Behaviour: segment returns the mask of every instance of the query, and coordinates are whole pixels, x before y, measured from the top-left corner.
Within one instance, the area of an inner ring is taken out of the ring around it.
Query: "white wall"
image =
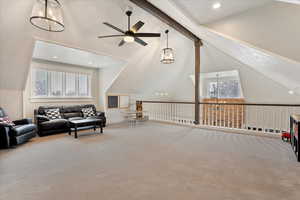
[[[295,102],[299,102],[300,87],[300,83],[298,74],[300,73],[300,63],[266,50],[252,45],[233,37],[220,33],[201,25],[197,24],[185,15],[182,10],[181,10],[175,6],[169,1],[149,0],[169,15],[182,24],[207,43],[213,46],[244,65],[248,66],[250,69],[264,76],[271,80],[282,88],[282,90],[271,89],[268,86],[263,93],[271,93],[275,96],[281,96],[288,99],[288,101],[284,101],[280,103],[286,103],[291,101]],[[299,95],[288,98],[287,95],[288,90],[293,90]],[[251,78],[249,74],[248,80],[253,81],[246,84],[250,85],[257,83],[255,76]],[[258,93],[257,95],[259,99],[263,99],[265,101],[270,101],[269,97],[261,98]],[[271,98],[275,101],[279,101],[283,99]],[[265,88],[264,83],[259,87]],[[268,27],[267,23],[264,27]]]
[[[107,96],[110,95],[120,95],[120,93],[116,94],[112,94],[108,92],[110,88],[125,68],[126,68],[127,64],[126,64],[122,66],[117,66],[115,65],[100,69],[99,74],[99,79],[101,87],[100,88],[100,104],[101,108],[105,111],[107,119],[107,123],[109,124],[122,122],[124,119],[122,115],[122,109],[108,109],[107,106]],[[132,96],[130,94],[126,94],[122,93],[124,95]]]
[[[136,94],[145,98],[157,99],[159,97],[155,96],[156,91],[161,91],[169,93],[169,98],[170,98],[177,93],[179,88],[175,88],[174,84],[179,83],[184,79],[189,78],[184,76],[187,71],[189,75],[193,70],[191,71],[194,65],[194,43],[186,37],[172,29],[170,29],[169,38],[169,47],[174,48],[175,58],[175,62],[172,64],[163,64],[160,62],[162,49],[166,47],[166,36],[163,34],[159,41],[152,42],[149,47],[144,48],[136,52],[134,56],[132,56],[128,62],[127,66],[113,84],[109,90],[109,92],[117,93],[121,93],[123,92]]]
[[[21,90],[7,89],[0,89],[0,107],[2,107],[5,111],[8,116],[13,120],[16,120],[22,118],[23,102],[22,96],[22,92]]]
[[[258,72],[251,67],[242,63],[207,43],[201,48],[201,72],[213,72],[234,70],[238,70],[240,75],[242,88],[244,97],[246,102],[253,103],[298,103],[300,99],[299,94],[292,95],[288,94],[288,89],[284,87],[280,84]],[[190,57],[193,59],[187,59],[183,65],[182,64],[182,69],[178,75],[173,77],[173,81],[171,85],[173,86],[173,91],[172,89],[170,100],[189,101],[194,101],[194,86],[190,76],[194,74],[194,65],[193,56]]]
[[[23,96],[24,113],[24,117],[32,118],[34,113],[34,109],[36,109],[40,106],[59,105],[71,105],[90,104],[94,104],[99,110],[101,99],[100,100],[99,90],[100,87],[99,82],[99,70],[94,68],[80,67],[81,66],[69,65],[60,63],[38,60],[32,60],[30,71]],[[57,98],[37,99],[31,97],[32,92],[32,69],[37,69],[35,68],[50,70],[68,72],[72,72],[83,73],[91,75],[92,81],[91,79],[91,83],[92,89],[91,87],[92,99],[86,98],[75,98],[61,99]]]
[[[25,88],[25,86],[29,70],[35,40],[37,39],[59,43],[69,47],[78,48],[100,54],[111,55],[116,58],[125,60],[132,51],[124,51],[111,43],[118,42],[115,40],[98,40],[96,35],[103,34],[111,34],[112,30],[106,29],[102,23],[105,20],[111,21],[117,24],[123,24],[120,20],[124,15],[123,11],[120,6],[123,1],[119,0],[108,1],[106,0],[93,0],[89,1],[83,0],[76,1],[68,0],[63,1],[66,30],[61,33],[52,33],[41,31],[30,24],[29,19],[34,1],[26,1],[22,0],[6,1],[0,0],[0,22],[1,26],[0,39],[0,97],[0,106],[6,109],[8,113],[12,113],[16,117],[22,116],[23,109],[19,105],[11,105],[11,102],[22,102],[22,93]],[[7,101],[7,97],[11,100]],[[7,94],[11,95],[8,97]]]
[[[300,28],[299,24],[300,14],[300,6],[296,4],[292,4],[280,2],[275,2],[258,8],[250,10],[244,13],[226,18],[225,19],[206,25],[210,28],[216,31],[249,43],[253,45],[291,59],[298,61],[300,61],[300,36]]]
[[[100,90],[100,99],[101,97],[100,105],[102,109],[102,110],[106,110],[107,106],[107,93],[109,89],[114,82],[115,81],[126,66],[126,64],[120,66],[118,65],[113,65],[105,68],[101,68],[99,71],[99,84],[101,85]]]

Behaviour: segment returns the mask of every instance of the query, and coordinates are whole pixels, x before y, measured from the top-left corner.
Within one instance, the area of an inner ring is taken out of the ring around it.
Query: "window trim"
[[[56,70],[47,69],[41,68],[33,68],[31,74],[31,95],[30,99],[33,101],[37,101],[39,99],[44,101],[48,99],[49,100],[51,101],[56,100],[64,101],[64,100],[85,99],[91,99],[89,100],[95,99],[92,95],[92,74],[87,73],[75,72]],[[36,79],[36,73],[34,73],[38,70],[41,71],[46,71],[47,73],[47,96],[38,96],[34,94],[34,90]],[[62,87],[63,91],[62,92],[62,96],[54,96],[50,94],[51,92],[51,72],[59,72],[63,73],[62,82]],[[66,96],[66,75],[67,73],[71,73],[76,74],[76,96]],[[86,96],[79,96],[78,94],[79,90],[78,81],[78,76],[80,75],[86,75],[88,79],[87,85],[88,91],[88,95]]]

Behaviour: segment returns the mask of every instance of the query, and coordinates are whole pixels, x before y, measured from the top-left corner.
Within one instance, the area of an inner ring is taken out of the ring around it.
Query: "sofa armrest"
[[[1,122],[0,123],[0,127],[13,128],[13,125]]]
[[[36,115],[36,119],[39,124],[39,122],[50,121],[50,120],[47,116],[43,115]]]
[[[9,133],[11,129],[13,126],[6,123],[0,123],[0,149],[5,148],[9,148],[10,146],[10,138]]]
[[[97,111],[96,112],[96,116],[101,117],[105,117],[105,112]]]
[[[29,119],[23,119],[14,121],[12,122],[16,125],[19,125],[32,124],[32,119],[27,118]]]

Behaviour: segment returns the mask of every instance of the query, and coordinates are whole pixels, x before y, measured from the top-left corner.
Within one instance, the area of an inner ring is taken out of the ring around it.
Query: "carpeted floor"
[[[289,144],[285,143],[278,139],[223,133],[198,129],[154,123],[149,123],[132,128],[124,125],[117,125],[106,128],[103,135],[86,132],[80,134],[77,140],[65,134],[36,139],[15,149],[0,151],[0,200],[60,200],[64,199],[77,200],[195,200],[203,199],[212,200],[279,200],[300,199],[300,164],[298,164]]]

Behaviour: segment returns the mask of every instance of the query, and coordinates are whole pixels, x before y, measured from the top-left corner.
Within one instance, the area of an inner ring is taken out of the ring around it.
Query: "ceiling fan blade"
[[[123,40],[121,40],[120,44],[119,42],[119,47],[124,45],[125,43],[124,38]]]
[[[108,35],[106,36],[98,36],[98,39],[106,38],[117,37],[124,37],[124,35]]]
[[[117,31],[125,34],[125,31],[124,31],[119,28],[115,26],[110,24],[110,23],[105,22],[102,24],[104,24],[112,28]]]
[[[137,33],[136,32],[135,37],[159,37],[162,35],[159,33]]]
[[[137,22],[133,27],[132,25],[131,31],[135,32],[134,33],[138,32],[139,29],[142,28],[143,24],[144,26],[144,22],[141,21]]]
[[[142,40],[136,37],[134,38],[135,42],[136,42],[144,46],[147,46],[148,44]]]

